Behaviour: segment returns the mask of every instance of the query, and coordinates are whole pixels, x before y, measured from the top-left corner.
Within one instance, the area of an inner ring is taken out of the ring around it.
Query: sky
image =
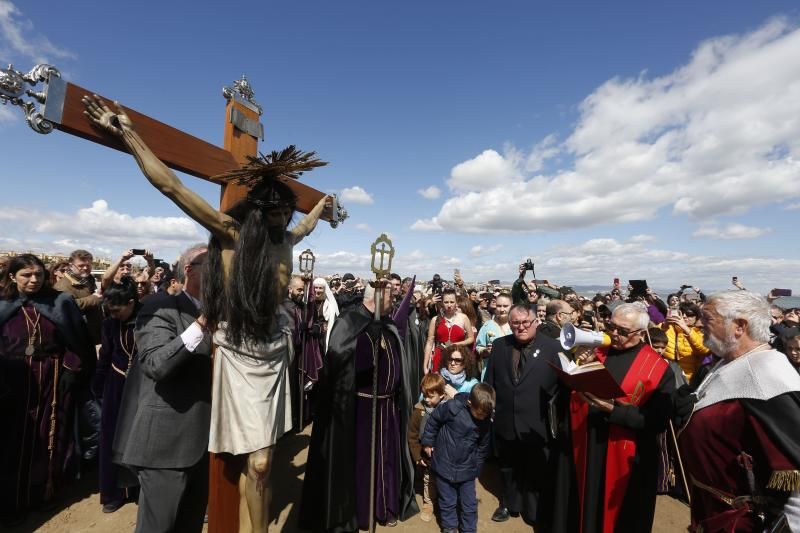
[[[316,153],[331,164],[303,176],[305,183],[340,197],[351,217],[335,229],[323,223],[295,249],[310,249],[317,255],[317,273],[368,273],[370,243],[386,232],[396,248],[394,271],[427,280],[436,272],[449,279],[456,268],[467,281],[512,280],[520,262],[532,257],[538,278],[569,285],[610,285],[613,278],[646,279],[656,288],[692,284],[707,290],[729,288],[732,275],[754,290],[793,287],[800,264],[800,245],[796,236],[800,205],[800,7],[793,1],[558,2],[524,1],[349,1],[239,2],[228,5],[207,1],[135,2],[31,2],[0,0],[0,61],[25,72],[41,61],[57,66],[64,78],[209,142],[222,145],[225,101],[220,89],[246,74],[264,111],[264,152],[291,144]],[[20,108],[0,106],[0,250],[66,252],[79,247],[112,258],[129,248],[148,248],[170,261],[187,245],[206,240],[208,234],[145,181],[132,157],[60,132],[42,136],[27,128]],[[220,196],[218,186],[181,174],[183,181],[216,207]]]

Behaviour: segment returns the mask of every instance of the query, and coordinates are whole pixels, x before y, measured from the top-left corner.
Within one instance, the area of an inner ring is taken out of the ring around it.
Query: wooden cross
[[[225,211],[246,195],[247,189],[236,184],[214,180],[213,177],[237,168],[248,162],[247,156],[257,156],[259,137],[263,137],[263,128],[258,120],[262,110],[254,99],[252,89],[244,76],[230,87],[223,88],[223,94],[227,99],[223,149],[128,108],[124,108],[135,125],[136,130],[157,157],[172,169],[221,185],[220,209]],[[0,102],[21,107],[31,128],[38,133],[47,134],[56,129],[126,153],[126,148],[118,138],[93,127],[84,114],[83,97],[95,93],[61,79],[59,71],[50,65],[38,65],[26,73],[18,72],[10,64],[7,69],[0,69]],[[241,462],[231,456],[211,454],[209,485],[208,533],[226,533],[238,530],[239,495],[237,486],[242,466]],[[297,210],[308,213],[325,194],[294,179],[281,178],[293,191],[297,198]],[[334,227],[348,215],[334,198],[334,205],[320,216]],[[32,90],[39,83],[43,83],[43,90],[39,92]]]

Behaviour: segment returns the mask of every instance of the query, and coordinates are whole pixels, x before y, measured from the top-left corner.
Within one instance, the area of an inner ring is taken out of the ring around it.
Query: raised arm
[[[84,97],[83,102],[86,109],[84,113],[96,126],[121,139],[135,159],[143,173],[150,183],[171,200],[190,217],[218,238],[222,240],[235,238],[230,223],[233,219],[209,205],[204,199],[184,185],[173,171],[160,160],[155,155],[134,129],[132,121],[115,101],[116,112],[112,111],[99,96]]]
[[[316,205],[290,232],[293,238],[293,243],[297,244],[314,230],[319,219],[330,197],[326,195],[322,198],[320,200]]]
[[[122,263],[129,260],[134,256],[133,252],[129,249],[114,263],[103,273],[101,280],[101,289],[104,291],[111,285]]]

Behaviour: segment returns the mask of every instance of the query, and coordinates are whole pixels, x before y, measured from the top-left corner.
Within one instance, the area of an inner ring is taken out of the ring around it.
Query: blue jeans
[[[460,499],[461,517],[461,533],[473,533],[477,531],[477,503],[475,483],[475,479],[453,483],[437,475],[436,480],[442,528],[459,529],[459,520],[457,512],[457,505]]]

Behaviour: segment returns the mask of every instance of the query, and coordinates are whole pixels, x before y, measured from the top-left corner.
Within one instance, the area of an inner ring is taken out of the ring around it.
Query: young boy
[[[430,415],[442,401],[446,401],[445,392],[446,383],[443,377],[437,373],[430,373],[425,375],[421,383],[423,400],[415,405],[408,424],[408,438],[410,450],[415,463],[421,467],[423,483],[423,503],[420,515],[421,521],[430,522],[433,518],[433,501],[436,497],[435,490],[435,485],[431,484],[430,471],[430,456],[423,452],[420,440]]]
[[[479,383],[473,387],[468,397],[466,393],[457,394],[453,400],[439,406],[431,415],[425,427],[421,441],[423,448],[432,458],[431,466],[436,476],[443,533],[456,533],[459,529],[459,518],[457,512],[457,501],[461,501],[461,533],[472,533],[477,531],[477,505],[475,481],[480,472],[489,450],[491,418],[495,404],[495,391],[489,384]]]

